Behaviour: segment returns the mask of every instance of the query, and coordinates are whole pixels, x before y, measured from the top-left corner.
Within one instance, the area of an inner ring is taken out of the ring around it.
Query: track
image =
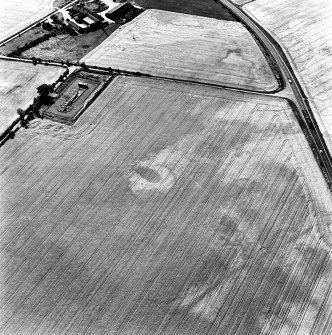
[[[288,59],[283,51],[281,46],[275,41],[269,33],[243,11],[240,7],[233,4],[227,0],[214,0],[224,6],[240,19],[243,24],[256,35],[262,44],[270,53],[280,70],[281,75],[284,82],[284,91],[287,92],[287,98],[295,107],[297,116],[317,160],[330,189],[332,188],[332,160],[324,139],[318,126],[305,94],[298,81]],[[281,89],[271,92],[261,92],[230,87],[222,85],[214,85],[204,84],[208,86],[216,86],[220,88],[265,95],[273,95]],[[88,67],[90,72],[109,72],[108,69]],[[158,77],[140,73],[140,76],[146,76],[164,80],[175,80],[170,78]],[[121,70],[118,74],[129,75],[137,75],[129,71]],[[59,62],[44,61],[50,65],[63,65]],[[1,59],[15,60],[11,57],[0,56]],[[16,61],[22,61],[31,62],[31,60],[17,58]],[[203,84],[193,81],[189,82],[193,84]],[[72,5],[76,0],[64,7]]]

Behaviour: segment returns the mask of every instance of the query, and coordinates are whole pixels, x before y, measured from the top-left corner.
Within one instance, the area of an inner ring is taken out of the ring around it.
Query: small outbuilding
[[[81,89],[88,89],[89,88],[87,84],[83,82],[78,82],[78,87]]]
[[[94,24],[96,21],[92,20],[91,18],[87,16],[88,17],[84,17],[83,20],[86,24],[90,26]]]

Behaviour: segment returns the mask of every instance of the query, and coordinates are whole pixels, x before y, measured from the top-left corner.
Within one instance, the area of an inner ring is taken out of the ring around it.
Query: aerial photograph
[[[0,0],[0,335],[332,335],[332,0]]]

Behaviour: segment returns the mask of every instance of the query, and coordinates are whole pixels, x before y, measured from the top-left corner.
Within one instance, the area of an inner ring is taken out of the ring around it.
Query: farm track
[[[264,328],[267,332],[280,331],[290,318],[297,321],[291,331],[299,333],[298,327],[312,310],[312,296],[316,297],[319,321],[313,322],[313,329],[320,329],[329,304],[325,297],[320,302],[318,293],[331,269],[331,262],[322,239],[317,238],[314,227],[321,219],[312,202],[321,203],[309,191],[314,186],[298,156],[302,149],[311,156],[290,108],[280,99],[224,91],[201,86],[127,77],[117,77],[72,127],[60,126],[58,136],[48,136],[47,121],[23,131],[0,152],[0,159],[8,158],[9,169],[5,169],[0,191],[8,195],[1,217],[1,236],[3,276],[1,282],[3,299],[1,333],[19,334],[25,331],[30,334],[105,334],[112,330],[117,334],[213,334],[222,332],[228,334],[256,333]],[[158,165],[167,168],[174,177],[174,183],[169,187],[164,179],[153,189],[138,187],[142,179],[132,179],[138,165],[158,172]],[[91,124],[91,132],[72,141],[71,136],[87,126]],[[269,309],[272,317],[261,326],[262,309]],[[19,196],[15,185],[23,185]],[[46,167],[35,163],[44,159]],[[16,167],[17,156],[22,163]]]

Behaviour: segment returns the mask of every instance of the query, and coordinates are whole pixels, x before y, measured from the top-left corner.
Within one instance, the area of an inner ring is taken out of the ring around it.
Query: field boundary
[[[56,99],[54,103],[50,106],[45,106],[41,111],[42,116],[57,122],[64,123],[68,125],[73,125],[77,120],[91,104],[102,92],[116,76],[110,74],[107,79],[105,74],[103,79],[102,75],[97,76],[90,73],[81,69],[75,71],[68,77],[66,81],[59,86],[55,91],[55,93],[61,96],[75,81],[84,80],[95,82],[97,85],[91,92],[88,96],[82,103],[81,107],[78,108],[77,112],[73,114],[69,112],[68,115],[50,111],[50,109],[55,109],[59,98]]]

